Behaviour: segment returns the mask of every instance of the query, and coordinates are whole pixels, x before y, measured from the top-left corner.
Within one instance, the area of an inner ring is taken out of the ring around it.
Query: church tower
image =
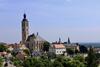
[[[29,24],[27,19],[26,18],[26,14],[23,15],[22,26],[22,44],[25,44],[27,39],[29,35]]]

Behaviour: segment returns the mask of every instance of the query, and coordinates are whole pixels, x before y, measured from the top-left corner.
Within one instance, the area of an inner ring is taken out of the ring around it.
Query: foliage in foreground
[[[3,59],[4,58],[0,57],[0,67],[2,67],[3,63]]]
[[[26,67],[86,67],[86,66],[84,62],[85,61],[81,56],[79,57],[80,56],[72,58],[67,58],[63,56],[60,56],[54,59],[48,59],[48,57],[32,57],[26,58],[23,62],[23,64],[21,61],[17,59],[14,59],[13,61],[15,66],[16,65],[17,67],[21,66]],[[79,59],[78,60],[78,58],[79,58]]]
[[[29,55],[26,59],[25,57],[25,60],[22,61],[16,58],[12,58],[14,59],[12,60],[15,66],[20,67],[98,67],[98,63],[96,62],[98,58],[100,58],[98,54],[95,54],[92,48],[90,48],[90,50],[88,52],[88,57],[86,58],[79,54],[80,55],[77,54],[76,56],[72,57],[68,58],[70,57],[65,56],[61,55],[63,56],[58,56],[54,58],[52,58],[47,54],[42,55],[44,56],[36,57],[29,57]]]
[[[6,48],[5,44],[0,44],[0,52],[7,51],[7,46]]]

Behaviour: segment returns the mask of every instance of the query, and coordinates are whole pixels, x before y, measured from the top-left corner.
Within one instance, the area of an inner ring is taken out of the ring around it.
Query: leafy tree
[[[43,47],[43,51],[49,52],[47,51],[49,51],[50,43],[46,41],[45,43],[44,41]]]
[[[25,49],[22,51],[26,53],[24,54],[27,54],[29,57],[30,53],[28,49]]]
[[[54,60],[61,62],[63,62],[65,59],[65,57],[63,56],[59,56]]]
[[[15,57],[11,57],[13,58],[11,60],[16,67],[21,67],[23,63],[22,62],[22,61]]]
[[[57,61],[58,64],[60,62],[60,65],[62,64],[63,65],[63,67],[69,67],[68,62],[72,60],[68,58],[66,58],[64,56],[60,56],[56,58],[55,61]],[[55,63],[56,63],[56,62]]]
[[[81,53],[87,53],[88,52],[87,47],[83,46],[85,45],[80,45],[80,47],[79,48]]]
[[[52,52],[48,52],[47,55],[49,59],[53,59],[56,58],[56,54]]]
[[[72,60],[69,58],[63,58],[63,61],[60,63],[62,63],[64,67],[69,67],[70,64],[68,63]]]
[[[71,60],[69,63],[69,67],[86,67],[84,63],[83,63],[78,60]]]
[[[46,57],[42,57],[37,60],[39,60],[43,63],[44,67],[52,67],[53,66],[51,61]]]
[[[75,49],[75,54],[78,54],[79,52],[79,50]]]
[[[68,54],[71,55],[73,55],[75,51],[72,49],[70,48],[68,48],[66,49]]]
[[[77,56],[73,58],[66,58],[66,57],[61,56],[55,59],[56,62],[53,63],[56,64],[57,67],[58,63],[59,63],[59,65],[63,66],[63,67],[86,67],[86,65],[84,64],[85,59],[83,57],[80,56]],[[60,62],[60,63],[59,63]]]
[[[96,58],[94,51],[92,47],[90,47],[88,54],[88,56],[86,60],[87,60],[87,67],[97,67],[97,66],[96,62],[95,64]]]
[[[7,49],[7,48],[4,44],[0,44],[0,52],[6,51]]]
[[[32,67],[45,67],[43,63],[44,62],[42,62],[38,60],[34,62],[34,66]]]
[[[55,62],[54,60],[53,67],[64,67],[61,62],[60,62],[56,60]]]
[[[43,62],[39,60],[36,58],[31,57],[31,58],[26,59],[23,64],[24,67],[44,67],[44,66]]]
[[[26,67],[34,67],[34,64],[33,64],[36,60],[36,58],[28,58],[24,61],[23,66]]]
[[[21,67],[22,65],[22,64],[21,60],[16,60],[13,62],[16,67]]]
[[[95,56],[96,54],[96,59],[97,61],[100,57],[100,53],[96,53]]]
[[[44,60],[47,60],[48,58],[48,56],[47,55],[43,55],[38,59],[42,60],[40,59]]]
[[[51,59],[48,59],[47,56],[44,56],[40,57],[29,57],[24,60],[23,63],[21,61],[16,58],[13,59],[14,66],[15,65],[18,67],[22,67],[20,66],[27,67],[86,67],[86,65],[84,63],[84,58],[80,56],[76,56],[73,58],[68,58],[64,56],[59,56],[54,59],[53,60],[55,61],[51,61]]]
[[[3,58],[0,57],[0,67],[2,67],[3,63]]]
[[[72,58],[75,60],[79,60],[81,62],[85,63],[85,58],[82,56],[78,55]]]
[[[9,50],[5,51],[8,53],[11,53],[11,51]]]
[[[13,51],[12,50],[11,55],[15,57],[18,53],[19,52],[15,52]]]

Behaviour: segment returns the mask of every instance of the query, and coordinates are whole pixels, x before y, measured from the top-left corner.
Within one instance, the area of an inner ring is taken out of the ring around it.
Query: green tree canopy
[[[0,67],[2,67],[3,63],[3,59],[4,58],[0,57]]]
[[[36,58],[31,57],[31,58],[26,59],[23,64],[24,67],[44,67],[44,66],[43,62],[39,60]]]
[[[53,67],[64,67],[61,62],[60,62],[56,60],[55,62],[54,60]]]
[[[7,49],[8,48],[4,45],[6,44],[0,44],[0,52],[6,51]]]
[[[79,60],[81,62],[85,63],[85,58],[83,56],[77,55],[76,56],[72,58],[75,60]]]
[[[23,51],[25,54],[29,56],[30,55],[30,51],[28,49],[24,49]]]
[[[66,49],[68,54],[71,55],[73,55],[75,51],[72,49],[70,48],[68,48]]]
[[[45,43],[44,41],[43,47],[43,51],[49,52],[47,51],[49,51],[50,43],[46,41]]]
[[[87,47],[83,45],[79,45],[81,46],[79,48],[81,53],[87,53],[88,51]]]
[[[88,53],[88,57],[86,58],[87,62],[87,67],[97,67],[97,64],[95,63],[96,59],[96,56],[94,51],[92,47],[91,46]]]
[[[78,60],[72,60],[69,62],[68,63],[69,66],[67,67],[86,67],[84,63],[83,63]]]

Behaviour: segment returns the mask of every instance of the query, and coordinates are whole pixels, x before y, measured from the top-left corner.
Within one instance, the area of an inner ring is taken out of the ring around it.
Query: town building
[[[49,52],[53,53],[57,55],[60,55],[66,53],[66,47],[62,44],[51,44],[50,49],[49,47]]]
[[[68,41],[63,43],[65,45],[66,49],[71,49],[80,51],[79,46],[79,44],[77,43],[71,43],[70,38],[68,36]]]

